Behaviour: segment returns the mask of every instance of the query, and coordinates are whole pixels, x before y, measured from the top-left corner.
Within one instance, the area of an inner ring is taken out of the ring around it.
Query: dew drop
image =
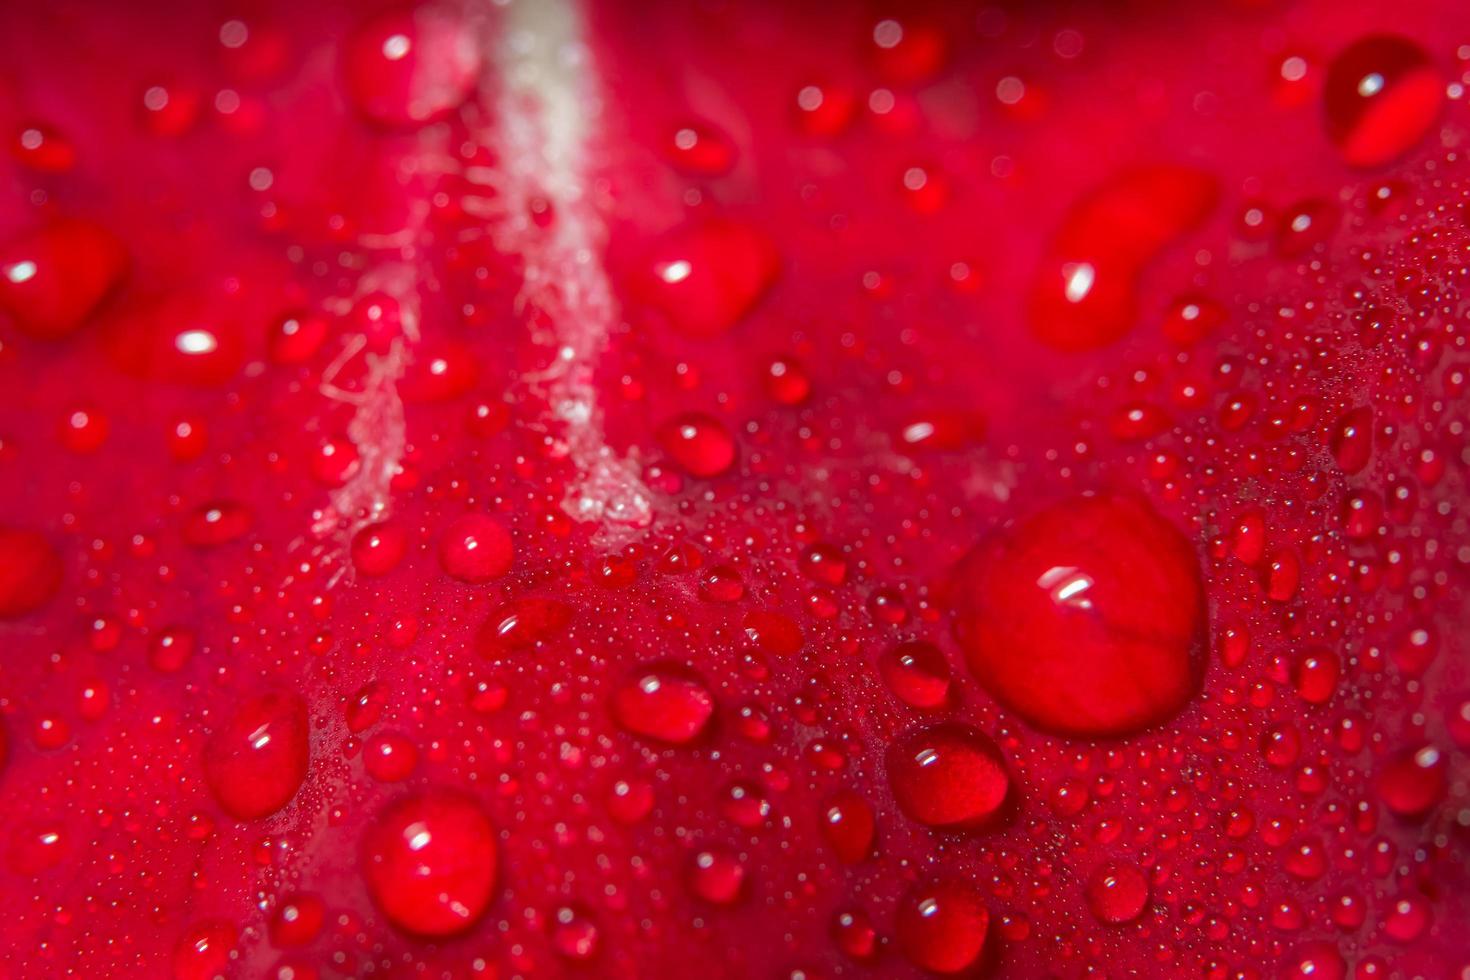
[[[723,424],[713,416],[700,412],[686,412],[671,419],[658,429],[658,442],[683,470],[696,477],[708,478],[717,476],[727,471],[734,463],[737,454],[735,441]]]
[[[1095,918],[1106,924],[1117,925],[1131,922],[1140,916],[1147,904],[1150,890],[1147,879],[1141,870],[1133,865],[1115,861],[1102,864],[1089,876],[1085,889],[1086,901]]]
[[[449,790],[430,790],[398,799],[379,812],[363,836],[362,870],[374,900],[395,926],[422,936],[448,936],[467,929],[484,914],[493,898],[498,866],[494,827],[479,804],[470,797]]]
[[[743,625],[746,636],[763,650],[774,655],[786,657],[799,653],[804,646],[804,636],[798,624],[785,614],[768,610],[753,610],[744,617]]]
[[[1137,279],[1150,261],[1166,246],[1202,223],[1214,208],[1219,193],[1216,179],[1202,172],[1182,166],[1159,165],[1125,171],[1077,201],[1050,242],[1029,295],[1028,318],[1034,334],[1047,345],[1065,351],[1083,351],[1110,345],[1131,331],[1137,318]]]
[[[321,899],[315,895],[298,893],[286,896],[277,905],[270,920],[269,931],[272,943],[279,948],[299,947],[308,944],[320,933],[325,921],[325,907]]]
[[[122,282],[129,270],[129,256],[121,241],[100,226],[80,219],[60,218],[29,234],[13,240],[0,248],[0,308],[8,312],[22,331],[39,339],[56,340],[75,332]]]
[[[887,759],[889,782],[900,808],[911,818],[930,827],[952,830],[975,830],[992,823],[1008,797],[1010,784],[1001,752],[990,738],[974,728],[956,723],[944,723],[915,730],[898,738],[889,749]]]
[[[1351,44],[1330,62],[1324,85],[1324,103],[1328,134],[1350,166],[1369,168],[1381,166],[1405,154],[1420,142],[1438,120],[1445,101],[1445,84],[1422,47],[1406,38],[1391,35],[1370,35]]]
[[[183,538],[194,547],[217,547],[237,540],[249,533],[254,523],[254,512],[243,504],[233,501],[224,500],[205,503],[196,508],[186,519],[183,528]]]
[[[309,731],[306,704],[296,695],[268,694],[246,701],[208,740],[203,750],[202,764],[206,782],[219,805],[232,816],[242,820],[258,819],[282,809],[296,794],[306,776],[309,760]]]
[[[875,956],[878,948],[878,934],[867,913],[859,909],[841,909],[834,915],[831,930],[834,943],[844,955],[858,962],[867,962]]]
[[[1358,473],[1365,469],[1372,458],[1373,448],[1373,413],[1371,408],[1364,406],[1346,413],[1339,419],[1332,435],[1330,448],[1341,469],[1350,475]]]
[[[663,316],[674,329],[690,337],[707,338],[723,334],[748,315],[777,279],[780,258],[767,236],[748,225],[726,219],[708,219],[675,229],[655,243],[629,282],[628,290],[636,302]]]
[[[726,135],[711,124],[698,121],[691,121],[674,128],[664,146],[664,154],[671,164],[686,173],[694,176],[713,177],[728,173],[734,165],[736,157],[735,147]]]
[[[876,834],[876,818],[869,802],[855,791],[843,790],[830,797],[822,807],[820,824],[823,835],[840,861],[846,864],[856,864],[872,855]]]
[[[987,690],[1033,724],[1047,730],[1083,736],[1116,735],[1144,728],[1172,717],[1188,702],[1199,684],[1207,625],[1198,560],[1191,543],[1141,497],[1101,495],[1065,500],[1001,531],[972,550],[957,570],[954,585],[957,610],[956,633],[971,668]]]
[[[704,732],[714,713],[715,699],[702,679],[686,668],[671,662],[641,666],[615,686],[611,695],[610,708],[615,721],[626,731],[672,745],[691,743]]]
[[[474,34],[459,17],[442,7],[421,7],[416,9],[388,11],[366,22],[345,42],[344,65],[347,89],[355,107],[370,121],[389,127],[412,128],[448,115],[474,92],[482,61]]]
[[[552,944],[560,956],[572,962],[584,962],[594,958],[599,950],[600,935],[596,922],[590,915],[575,907],[565,906],[555,910],[555,925],[552,932]]]
[[[744,867],[735,855],[719,849],[704,849],[695,853],[692,857],[689,875],[690,887],[694,894],[705,901],[714,904],[725,905],[733,903],[741,897],[745,886],[746,872]]]
[[[441,567],[452,578],[472,584],[479,584],[504,575],[511,569],[514,559],[514,548],[511,534],[501,523],[486,515],[473,513],[460,516],[446,528],[440,539],[438,554]]]
[[[1311,704],[1326,704],[1335,693],[1341,670],[1340,660],[1335,652],[1324,648],[1315,648],[1303,654],[1298,660],[1295,667],[1295,685],[1301,698]]]
[[[209,920],[192,925],[180,938],[175,947],[172,961],[175,980],[213,980],[226,974],[233,957],[238,939],[238,931],[234,925],[223,921]]]
[[[411,739],[398,733],[384,733],[375,736],[367,742],[364,752],[364,767],[376,781],[388,783],[401,782],[412,774],[417,764],[418,756],[417,748]]]
[[[985,951],[990,920],[990,913],[978,892],[969,884],[958,881],[917,885],[904,896],[898,909],[896,927],[899,944],[906,958],[920,968],[939,974],[957,974],[976,967]]]
[[[362,528],[353,537],[350,550],[354,566],[359,574],[368,577],[379,577],[389,574],[397,568],[407,553],[408,539],[406,532],[395,523],[380,522]]]
[[[1346,964],[1338,948],[1332,943],[1319,941],[1304,943],[1289,954],[1285,961],[1282,980],[1345,980],[1347,973]]]
[[[1427,745],[1399,753],[1390,759],[1379,772],[1377,786],[1379,797],[1391,812],[1406,818],[1422,817],[1438,805],[1446,794],[1448,781],[1447,765],[1442,752],[1436,747]]]
[[[882,654],[879,659],[880,672],[889,689],[904,703],[919,709],[934,709],[943,707],[949,702],[951,685],[950,669],[944,654],[934,644],[923,641],[911,641],[899,644]]]
[[[479,653],[486,658],[493,659],[529,650],[559,634],[570,625],[573,615],[573,608],[560,600],[538,597],[523,597],[503,604],[494,610],[477,635],[476,647]]]

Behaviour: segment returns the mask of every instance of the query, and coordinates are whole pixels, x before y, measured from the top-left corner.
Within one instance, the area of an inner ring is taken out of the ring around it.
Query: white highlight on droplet
[[[21,284],[29,281],[34,278],[38,270],[36,263],[29,260],[23,260],[11,264],[5,268],[5,275],[9,282],[16,284]]]
[[[410,39],[404,34],[394,34],[385,39],[382,45],[382,52],[385,58],[391,61],[398,61],[407,56],[412,47]]]
[[[1095,283],[1096,277],[1096,271],[1093,265],[1085,262],[1070,264],[1064,267],[1063,272],[1065,278],[1064,291],[1065,298],[1071,303],[1079,303],[1089,295]]]
[[[206,330],[201,329],[185,330],[175,337],[175,347],[179,352],[189,355],[202,355],[212,353],[218,349],[218,340],[213,334]]]

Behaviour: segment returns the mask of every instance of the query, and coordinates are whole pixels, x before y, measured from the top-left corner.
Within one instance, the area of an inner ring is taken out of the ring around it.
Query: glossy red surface
[[[832,4],[444,0],[413,5],[55,1],[0,9],[0,743],[1,976],[158,978],[1055,976],[1461,978],[1470,968],[1470,719],[1466,317],[1470,14],[1450,0]]]

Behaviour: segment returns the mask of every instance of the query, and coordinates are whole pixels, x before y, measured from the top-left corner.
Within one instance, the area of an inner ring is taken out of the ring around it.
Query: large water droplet
[[[619,726],[632,733],[670,744],[687,744],[702,734],[714,713],[715,701],[702,679],[686,668],[670,662],[639,667],[615,686],[611,695],[610,708]]]
[[[856,791],[842,790],[826,801],[821,811],[821,830],[841,862],[852,864],[865,860],[872,854],[876,833],[876,820],[871,805]]]
[[[440,118],[459,106],[473,91],[480,73],[480,47],[466,24],[453,13],[441,7],[421,7],[417,9],[389,11],[363,24],[347,42],[343,58],[347,89],[357,109],[374,122],[391,127],[412,127]]]
[[[1442,752],[1434,746],[1424,746],[1398,753],[1381,770],[1378,777],[1378,792],[1385,805],[1396,814],[1405,817],[1419,817],[1433,809],[1445,796],[1448,783],[1447,765]]]
[[[1050,731],[1087,736],[1114,735],[1138,730],[1171,718],[1186,704],[1199,684],[1207,625],[1198,560],[1190,542],[1141,497],[1108,494],[1068,499],[1011,526],[976,547],[962,563],[955,578],[956,632],[970,665],[987,690],[1033,724]]]
[[[912,641],[899,644],[882,654],[879,659],[879,670],[886,684],[896,697],[912,707],[923,709],[934,709],[942,707],[949,702],[951,678],[948,662],[943,654],[934,644],[924,641]]]
[[[909,961],[923,969],[939,974],[953,974],[972,969],[980,962],[986,946],[990,914],[978,892],[968,883],[956,881],[917,885],[903,898],[898,911],[896,927],[899,944]]]
[[[433,790],[399,799],[382,809],[368,829],[363,842],[363,872],[374,900],[394,924],[412,933],[427,936],[448,936],[470,927],[485,911],[493,896],[498,864],[494,829],[480,805],[474,799],[448,790]]]
[[[124,246],[110,232],[90,222],[78,219],[56,219],[37,231],[13,240],[0,249],[0,307],[11,315],[20,329],[36,338],[57,339],[76,331],[127,275],[130,260]]]
[[[675,417],[659,428],[658,437],[660,444],[680,467],[692,476],[708,478],[720,475],[732,466],[736,457],[736,444],[729,432],[717,418],[700,412],[686,412]]]
[[[746,316],[776,280],[780,260],[768,237],[748,225],[726,219],[710,219],[673,230],[654,246],[630,281],[629,291],[637,302],[663,315],[676,330],[692,337],[712,337],[724,333]]]
[[[203,770],[208,787],[224,811],[239,819],[256,819],[279,811],[294,797],[305,777],[309,761],[309,727],[305,703],[295,695],[268,694],[246,701],[207,742],[203,754]]]
[[[997,816],[1009,794],[1009,779],[1000,750],[990,738],[974,728],[956,723],[945,723],[907,733],[892,744],[887,755],[888,779],[900,808],[913,819],[932,827],[953,830],[974,830],[985,826]]]
[[[1389,162],[1410,150],[1424,137],[1438,119],[1445,100],[1445,85],[1423,48],[1408,39],[1392,35],[1374,35],[1358,40],[1332,59],[1324,85],[1324,102],[1328,133],[1349,164],[1360,167],[1376,167]]]
[[[514,559],[514,547],[510,532],[497,521],[483,514],[471,513],[459,517],[445,529],[439,543],[439,560],[444,571],[453,578],[469,583],[482,583],[504,575],[510,570]]]
[[[1123,862],[1108,862],[1098,867],[1089,877],[1084,891],[1089,909],[1100,922],[1117,925],[1132,921],[1141,915],[1148,901],[1149,887],[1146,877],[1137,867]]]
[[[1214,207],[1219,193],[1215,178],[1188,167],[1162,165],[1133,169],[1120,174],[1076,202],[1050,243],[1030,292],[1028,314],[1033,333],[1049,346],[1066,351],[1088,350],[1112,344],[1131,330],[1137,318],[1137,279],[1145,267],[1165,246],[1202,223]]]
[[[209,920],[192,925],[180,938],[175,947],[172,961],[174,977],[178,980],[213,980],[227,973],[238,939],[238,930],[231,923],[215,920]]]

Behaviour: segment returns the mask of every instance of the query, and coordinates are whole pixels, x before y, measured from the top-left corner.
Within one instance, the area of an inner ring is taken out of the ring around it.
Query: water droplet
[[[949,665],[943,653],[934,644],[923,641],[911,641],[899,644],[882,654],[879,660],[879,668],[884,681],[895,696],[910,706],[921,709],[937,709],[949,703],[951,680]]]
[[[904,896],[898,909],[896,927],[899,944],[907,959],[920,968],[942,974],[955,974],[972,969],[980,962],[986,946],[990,914],[978,892],[969,884],[957,880],[917,885]]]
[[[59,339],[77,330],[128,275],[129,259],[126,249],[114,235],[97,225],[80,219],[58,218],[38,230],[13,240],[0,249],[0,307],[13,317],[18,327],[29,335],[44,339]]]
[[[1283,866],[1288,873],[1303,880],[1316,880],[1326,873],[1328,864],[1322,841],[1318,838],[1311,836],[1304,836],[1293,841],[1288,847],[1283,857]]]
[[[1345,980],[1347,973],[1346,963],[1337,947],[1329,942],[1306,942],[1290,953],[1286,960],[1282,980]]]
[[[20,875],[34,877],[60,865],[67,856],[69,834],[60,822],[47,819],[28,819],[14,827],[10,833],[8,861],[11,870]]]
[[[482,656],[493,659],[526,651],[564,631],[572,622],[573,608],[560,600],[538,597],[523,597],[501,605],[491,614],[477,636],[477,649]]]
[[[972,669],[988,691],[1039,728],[1075,735],[1114,735],[1138,730],[1170,718],[1188,702],[1199,682],[1207,623],[1197,556],[1190,542],[1142,498],[1118,495],[1073,498],[1039,512],[983,542],[962,563],[956,574],[957,634]]]
[[[39,173],[65,173],[75,166],[77,155],[75,147],[66,136],[44,123],[32,123],[21,127],[11,145],[12,156],[23,165]]]
[[[438,119],[453,111],[471,95],[478,81],[481,65],[480,46],[470,29],[456,14],[442,7],[423,7],[389,11],[366,22],[347,40],[344,56],[344,68],[348,92],[355,107],[373,122],[392,127],[413,127]]]
[[[872,30],[869,52],[875,68],[882,77],[895,84],[917,84],[931,79],[943,68],[948,56],[949,40],[943,29],[934,23],[886,18],[877,22]]]
[[[740,898],[745,886],[746,870],[737,857],[723,850],[715,849],[705,849],[697,852],[692,857],[689,878],[691,891],[700,898],[713,904],[731,904]]]
[[[712,566],[700,577],[699,592],[701,597],[709,601],[721,603],[735,603],[745,596],[745,586],[740,574],[735,568],[724,564]]]
[[[388,522],[380,522],[364,527],[355,534],[351,543],[351,554],[354,566],[359,574],[368,577],[378,577],[386,575],[395,570],[407,553],[408,539],[406,532],[396,524]]]
[[[312,455],[310,461],[311,475],[318,484],[327,488],[338,488],[346,484],[358,471],[362,459],[354,443],[345,437],[332,437],[323,442]]]
[[[575,907],[565,906],[555,910],[555,924],[552,934],[552,943],[559,955],[574,962],[584,962],[596,956],[600,938],[596,922],[585,912]]]
[[[208,740],[203,751],[202,763],[206,782],[219,805],[232,816],[245,821],[267,816],[285,807],[300,789],[308,769],[310,737],[305,703],[295,695],[268,694],[246,701]]]
[[[736,456],[736,443],[723,424],[712,416],[699,412],[687,412],[672,418],[658,429],[658,442],[683,470],[696,477],[708,478],[717,476],[727,471],[734,463]]]
[[[1001,751],[989,737],[968,725],[945,723],[908,732],[893,743],[887,754],[889,782],[899,806],[909,817],[928,826],[952,830],[972,830],[982,828],[994,820],[1008,797],[1010,784]]]
[[[385,807],[368,827],[363,842],[363,871],[373,899],[396,926],[422,936],[449,936],[468,928],[483,915],[493,898],[498,866],[494,829],[480,805],[472,798],[449,790],[432,790],[401,798]]]
[[[872,806],[856,791],[843,790],[830,797],[822,808],[820,825],[823,833],[839,860],[847,864],[855,864],[867,859],[872,854],[876,835],[876,822]]]
[[[1263,735],[1261,745],[1262,755],[1269,764],[1277,768],[1286,768],[1292,765],[1299,757],[1301,745],[1301,736],[1296,727],[1287,721],[1269,727]]]
[[[745,317],[774,283],[779,270],[779,257],[768,237],[748,225],[725,219],[709,219],[675,229],[655,244],[628,285],[630,294],[638,303],[662,315],[673,328],[688,336],[706,338],[723,334]]]
[[[1136,282],[1143,269],[1164,247],[1202,223],[1214,208],[1219,193],[1215,178],[1188,167],[1160,165],[1125,171],[1077,201],[1050,242],[1029,296],[1028,317],[1033,333],[1049,346],[1066,351],[1090,350],[1112,344],[1131,330],[1137,318]]]
[[[811,380],[805,369],[798,361],[789,357],[775,357],[765,363],[761,376],[762,383],[768,397],[780,404],[790,406],[799,405],[807,401],[811,392]]]
[[[194,547],[215,547],[235,541],[249,533],[254,523],[254,513],[245,505],[234,501],[220,500],[202,504],[189,514],[184,524],[182,533],[185,540]]]
[[[1354,474],[1362,471],[1371,460],[1373,451],[1373,413],[1370,407],[1365,406],[1349,411],[1338,420],[1331,439],[1331,450],[1339,465],[1345,473]]]
[[[1351,166],[1379,167],[1408,152],[1428,133],[1438,119],[1445,101],[1445,85],[1423,48],[1408,39],[1392,35],[1370,35],[1351,44],[1330,62],[1324,85],[1324,102],[1328,134]]]
[[[734,824],[745,829],[755,829],[766,825],[771,813],[771,804],[760,787],[750,781],[738,780],[727,785],[722,792],[720,804],[722,814]]]
[[[181,937],[175,947],[172,961],[175,980],[213,980],[226,974],[233,958],[239,931],[230,923],[214,920],[194,924]]]
[[[640,667],[616,685],[611,695],[610,706],[615,721],[626,731],[670,744],[678,745],[690,743],[703,733],[714,713],[715,700],[702,679],[686,668],[671,662]]]
[[[172,626],[161,629],[150,645],[149,654],[150,666],[162,673],[173,673],[182,669],[192,657],[197,645],[197,637],[193,630],[182,626]]]
[[[330,324],[325,317],[304,311],[291,311],[275,319],[270,326],[267,339],[268,356],[274,363],[284,365],[299,365],[310,361],[322,347],[330,333]]]
[[[767,610],[753,610],[744,617],[743,625],[746,636],[764,651],[779,656],[792,656],[800,652],[804,644],[804,638],[800,627],[790,617],[778,612]]]
[[[514,558],[514,548],[511,533],[497,521],[483,514],[471,513],[458,518],[446,528],[439,542],[439,561],[446,574],[458,580],[473,584],[483,583],[506,574],[511,569]]]
[[[1340,659],[1333,651],[1323,648],[1314,648],[1303,654],[1297,661],[1295,671],[1295,682],[1298,694],[1310,704],[1324,704],[1330,700],[1335,692],[1341,671]]]
[[[277,905],[270,920],[269,930],[272,944],[280,948],[298,947],[309,943],[320,933],[325,921],[325,907],[321,899],[315,895],[298,893],[284,897]]]
[[[861,962],[870,961],[875,955],[878,948],[878,935],[867,913],[859,909],[842,909],[834,915],[832,926],[832,934],[835,945],[843,954],[852,959]]]
[[[691,121],[674,129],[664,146],[664,154],[673,165],[686,173],[696,176],[713,177],[728,173],[733,166],[736,158],[735,148],[726,135],[712,125],[698,121]]]
[[[364,767],[373,778],[380,782],[400,782],[412,774],[417,764],[418,751],[412,740],[398,733],[384,733],[375,736],[367,742],[364,752]]]
[[[1390,810],[1399,816],[1411,818],[1423,816],[1439,804],[1446,794],[1448,782],[1447,765],[1442,752],[1436,747],[1427,745],[1398,753],[1387,762],[1379,772],[1377,784],[1379,797]]]
[[[1150,889],[1146,877],[1135,865],[1114,861],[1105,863],[1093,871],[1086,884],[1085,895],[1089,908],[1099,921],[1111,925],[1123,924],[1137,919],[1147,905]]]

